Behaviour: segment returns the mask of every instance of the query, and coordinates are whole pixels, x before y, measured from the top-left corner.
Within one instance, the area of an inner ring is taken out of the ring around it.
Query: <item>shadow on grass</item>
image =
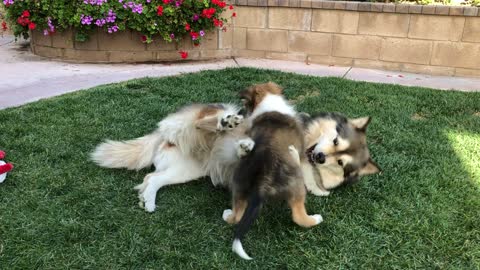
[[[0,188],[0,265],[10,268],[80,268],[247,268],[439,268],[472,269],[480,267],[480,179],[479,175],[480,93],[464,93],[356,82],[332,78],[318,78],[250,69],[229,69],[160,79],[145,79],[98,87],[92,90],[70,94],[17,108],[0,111],[0,148],[7,152],[7,160],[15,162],[15,170]],[[267,206],[244,242],[246,250],[256,259],[251,262],[240,261],[229,251],[233,230],[221,221],[221,213],[229,204],[229,195],[221,189],[214,189],[206,179],[185,185],[164,188],[159,193],[156,212],[149,215],[138,208],[136,196],[132,189],[149,170],[137,172],[101,169],[88,161],[88,153],[103,139],[131,139],[152,131],[159,120],[182,105],[194,102],[236,102],[236,92],[250,84],[273,80],[285,87],[287,97],[296,101],[298,109],[312,113],[318,111],[340,111],[352,117],[373,116],[369,137],[371,152],[384,171],[381,175],[365,178],[360,183],[337,191],[327,198],[308,196],[308,212],[323,214],[324,224],[309,230],[298,228],[291,222],[288,209],[280,203]]]

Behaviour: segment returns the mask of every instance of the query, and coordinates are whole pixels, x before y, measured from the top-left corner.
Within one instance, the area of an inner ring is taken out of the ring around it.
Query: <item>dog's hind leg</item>
[[[144,191],[139,194],[139,199],[144,201],[145,209],[148,212],[153,212],[155,209],[155,203],[157,191],[164,186],[178,184],[186,183],[197,179],[206,175],[200,167],[192,167],[174,166],[163,171],[159,173],[152,173],[146,176],[145,182],[146,184]]]
[[[308,191],[317,196],[327,196],[331,193],[330,192],[319,188],[315,180],[314,171],[314,169],[311,164],[307,163],[302,163],[304,164],[301,164],[304,180],[305,187],[306,187]]]
[[[222,217],[226,222],[230,224],[234,224],[238,223],[241,219],[244,213],[247,206],[247,202],[246,200],[237,198],[238,199],[234,199],[233,204],[233,210],[229,209],[224,210]]]
[[[322,216],[318,214],[316,215],[307,215],[307,213],[305,207],[305,194],[302,195],[304,196],[298,196],[290,199],[288,202],[291,208],[292,212],[292,218],[295,223],[303,227],[311,227],[316,225],[322,222],[323,220]]]
[[[181,155],[179,151],[175,149],[167,154],[165,162],[168,162],[168,166],[163,170],[148,174],[144,179],[144,182],[140,185],[136,186],[135,189],[139,191],[140,206],[144,205],[145,210],[152,213],[155,209],[155,203],[157,191],[164,186],[185,183],[195,180],[201,177],[205,176],[205,172],[200,164],[194,160],[185,156]]]

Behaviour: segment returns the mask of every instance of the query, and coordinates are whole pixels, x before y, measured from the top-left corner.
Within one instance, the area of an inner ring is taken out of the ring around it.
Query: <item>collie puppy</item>
[[[255,85],[249,88],[241,94],[244,104],[251,115],[248,119],[247,139],[239,142],[240,149],[244,149],[243,145],[250,140],[250,146],[236,168],[232,184],[232,210],[228,209],[224,211],[223,217],[225,221],[231,224],[238,223],[236,227],[232,249],[236,253],[243,259],[251,259],[242,248],[241,240],[244,236],[258,215],[262,204],[269,199],[279,199],[287,201],[292,211],[292,218],[295,223],[303,227],[309,227],[319,224],[322,220],[321,215],[308,216],[304,205],[306,193],[301,166],[301,162],[305,160],[304,149],[304,133],[300,122],[293,107],[289,105],[282,95],[282,90],[278,85],[271,83]]]

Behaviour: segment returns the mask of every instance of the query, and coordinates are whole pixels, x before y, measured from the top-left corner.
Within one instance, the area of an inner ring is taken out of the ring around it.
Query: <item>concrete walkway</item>
[[[173,64],[80,64],[55,61],[36,56],[29,52],[28,43],[22,42],[15,43],[12,36],[0,37],[0,109],[16,106],[69,92],[85,89],[102,84],[118,82],[135,78],[168,76],[204,70],[216,70],[228,67],[250,67],[274,69],[284,71],[317,76],[330,76],[341,77],[353,80],[428,87],[442,89],[452,89],[464,91],[480,91],[480,79],[468,78],[434,76],[348,67],[327,66],[297,62],[260,59],[246,59],[242,58],[199,62],[184,62]]]

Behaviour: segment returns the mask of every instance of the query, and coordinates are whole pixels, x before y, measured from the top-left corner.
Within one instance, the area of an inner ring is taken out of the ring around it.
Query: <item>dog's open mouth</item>
[[[314,164],[315,162],[314,154],[313,151],[317,144],[314,144],[314,145],[307,149],[305,153],[306,153],[308,160],[311,164]]]

